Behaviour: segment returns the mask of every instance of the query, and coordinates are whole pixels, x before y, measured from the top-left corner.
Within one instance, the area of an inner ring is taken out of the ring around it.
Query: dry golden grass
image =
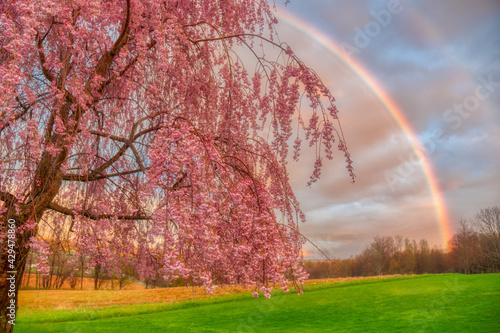
[[[203,287],[186,287],[164,288],[133,290],[100,290],[96,291],[66,290],[21,290],[19,293],[19,306],[25,309],[34,308],[45,310],[72,310],[81,307],[102,307],[116,305],[126,305],[150,303],[172,302],[185,300],[205,298],[248,291],[248,289],[232,286],[217,288],[212,295],[207,293]]]
[[[184,287],[164,288],[148,289],[138,286],[143,289],[137,290],[100,290],[96,291],[82,290],[21,290],[19,293],[19,306],[28,311],[31,309],[52,310],[73,310],[82,307],[103,307],[115,305],[129,305],[138,304],[170,302],[213,297],[221,295],[231,294],[245,292],[251,290],[236,286],[228,286],[216,288],[213,294],[208,294],[203,287]],[[330,283],[344,281],[366,279],[380,277],[357,277],[355,278],[343,278],[329,279],[307,280],[305,284]],[[385,278],[391,276],[382,276]]]
[[[81,278],[78,278],[75,290],[94,290],[94,279],[83,277],[83,289],[81,289]],[[112,285],[111,280],[104,280],[101,285],[99,289],[102,290],[110,290],[119,289],[119,281],[115,279]],[[36,281],[36,275],[32,273],[29,279],[29,285],[27,285],[28,281],[27,275],[23,276],[22,288],[28,287],[31,288],[37,288]],[[123,288],[125,290],[144,290],[146,287],[127,281]],[[71,290],[69,277],[64,282],[60,289],[65,290]]]

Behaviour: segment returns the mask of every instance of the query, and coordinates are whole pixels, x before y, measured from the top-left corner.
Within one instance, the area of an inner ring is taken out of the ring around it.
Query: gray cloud
[[[461,217],[471,216],[479,209],[500,204],[500,113],[498,107],[500,103],[500,21],[500,3],[496,1],[402,1],[403,10],[358,53],[353,55],[382,85],[393,100],[397,102],[414,131],[426,148],[425,154],[431,163],[454,223]],[[304,153],[302,162],[289,164],[292,185],[309,221],[302,226],[303,233],[333,257],[347,257],[358,253],[377,235],[401,235],[415,239],[426,238],[431,244],[444,246],[428,182],[419,163],[411,162],[412,150],[405,134],[371,90],[340,60],[292,27],[282,25],[280,29],[281,40],[289,41],[296,53],[319,73],[337,98],[343,127],[354,162],[358,182],[350,184],[341,155],[325,165],[321,181],[306,189],[307,178],[312,170],[313,154]],[[287,9],[327,34],[338,43],[353,43],[356,28],[362,28],[374,18],[369,11],[386,9],[388,1],[339,1],[314,0],[292,2]],[[405,174],[392,186],[386,175]],[[313,247],[306,245],[307,254],[318,256]],[[488,93],[487,98],[478,99],[478,89],[481,96]],[[494,82],[486,87],[484,80]]]

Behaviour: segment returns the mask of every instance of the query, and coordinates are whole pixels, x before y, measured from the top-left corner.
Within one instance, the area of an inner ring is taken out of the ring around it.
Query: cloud
[[[396,16],[355,56],[376,78],[399,106],[424,147],[437,178],[454,223],[461,217],[471,216],[480,209],[497,204],[500,180],[500,111],[500,86],[490,85],[488,97],[473,105],[477,90],[485,80],[500,81],[500,40],[498,36],[500,7],[498,1],[446,1],[402,2],[404,10]],[[425,238],[433,245],[441,245],[441,232],[428,182],[418,161],[411,161],[412,150],[407,137],[377,97],[355,73],[337,58],[292,27],[281,27],[281,40],[289,41],[295,52],[318,72],[336,96],[343,128],[358,178],[356,184],[350,184],[342,156],[336,156],[333,161],[325,161],[322,179],[310,188],[305,187],[315,157],[314,152],[304,152],[302,162],[289,164],[291,184],[309,220],[302,227],[303,233],[331,256],[346,257],[358,253],[377,235],[401,235],[416,239]],[[287,8],[328,35],[338,43],[352,43],[356,28],[362,28],[373,19],[369,11],[383,9],[387,1],[338,1],[316,0],[306,2],[294,1]],[[392,184],[387,175],[400,174],[397,184]],[[308,255],[319,257],[313,246],[307,245]]]

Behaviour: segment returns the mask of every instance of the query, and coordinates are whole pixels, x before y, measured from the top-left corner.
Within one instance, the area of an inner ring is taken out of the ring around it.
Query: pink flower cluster
[[[75,249],[75,258],[90,257],[89,268],[99,266],[110,273],[121,275],[123,265],[132,265],[142,278],[154,278],[159,274],[170,280],[181,278],[212,291],[214,285],[234,283],[255,286],[256,296],[260,292],[269,298],[272,283],[279,283],[286,291],[287,275],[299,285],[307,276],[301,265],[301,247],[304,242],[297,225],[304,216],[290,186],[286,167],[291,149],[294,161],[300,157],[302,144],[315,150],[316,156],[309,186],[320,178],[324,156],[331,160],[336,148],[345,156],[348,172],[354,181],[352,162],[343,137],[333,97],[316,73],[302,63],[287,45],[276,43],[272,7],[266,0],[187,0],[167,1],[145,0],[49,0],[43,1],[27,0],[0,3],[0,177],[0,195],[14,202],[12,210],[1,209],[0,214],[15,214],[25,218],[23,230],[33,235],[41,222],[66,230]],[[31,246],[39,252],[42,270],[48,249],[34,237]],[[243,49],[255,58],[248,63],[236,53]],[[277,53],[277,57],[266,56],[268,51]]]

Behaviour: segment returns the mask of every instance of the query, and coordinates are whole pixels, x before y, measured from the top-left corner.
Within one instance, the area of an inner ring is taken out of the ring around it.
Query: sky
[[[399,235],[418,240],[424,238],[433,246],[445,248],[447,240],[457,228],[460,219],[472,217],[481,209],[500,205],[500,56],[500,0],[442,0],[438,1],[384,0],[293,0],[287,5],[277,1],[278,31],[280,40],[288,43],[297,55],[319,74],[336,98],[342,126],[357,176],[355,184],[351,184],[341,154],[324,164],[321,180],[309,189],[306,185],[314,157],[304,154],[301,162],[289,164],[292,186],[308,221],[301,225],[301,232],[331,258],[346,258],[358,254],[378,235]],[[309,243],[304,247],[307,258],[321,258],[319,252]]]

